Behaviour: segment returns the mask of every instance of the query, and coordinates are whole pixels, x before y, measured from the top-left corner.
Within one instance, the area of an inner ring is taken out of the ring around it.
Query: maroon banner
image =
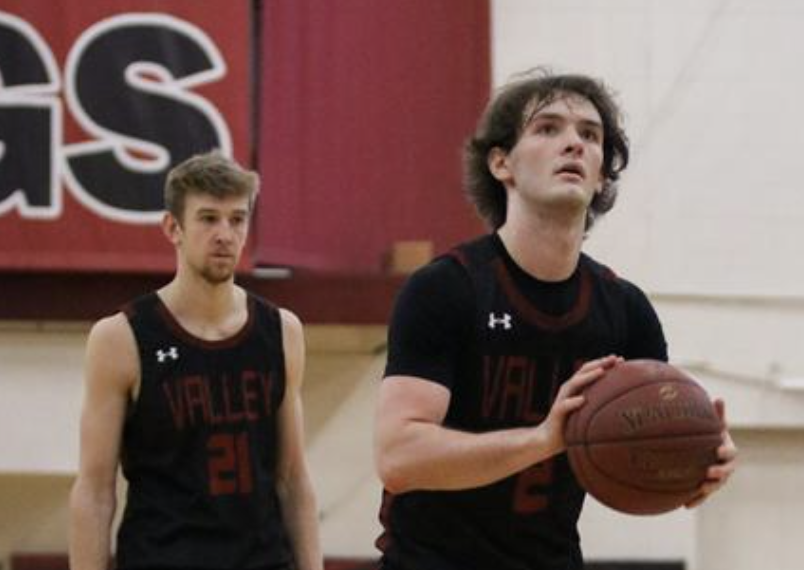
[[[374,273],[380,271],[395,242],[413,240],[431,242],[437,252],[476,233],[481,227],[462,194],[460,148],[472,131],[490,88],[489,0],[296,0],[264,3],[262,27],[259,166],[265,186],[258,214],[255,262],[351,273]]]
[[[172,268],[174,252],[160,231],[163,178],[170,167],[196,152],[218,148],[247,164],[251,156],[252,97],[251,90],[252,1],[248,0],[113,0],[0,0],[0,231],[0,269],[151,271]]]

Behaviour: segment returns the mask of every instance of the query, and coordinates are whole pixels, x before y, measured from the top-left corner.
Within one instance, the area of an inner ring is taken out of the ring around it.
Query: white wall
[[[81,399],[83,354],[88,324],[56,325],[33,323],[0,323],[0,414],[3,432],[12,431],[13,437],[0,437],[0,473],[33,473],[70,474],[76,472],[78,452],[78,424]]]
[[[801,491],[801,483],[804,479],[804,432],[789,430],[754,430],[736,433],[741,449],[740,469],[718,500],[714,500],[699,512],[696,555],[697,570],[755,570],[759,569],[796,570],[802,568],[804,557],[804,525],[801,514],[804,510],[804,495]]]

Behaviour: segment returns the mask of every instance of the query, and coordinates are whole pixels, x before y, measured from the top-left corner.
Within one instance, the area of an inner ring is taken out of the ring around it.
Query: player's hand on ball
[[[545,430],[547,438],[556,454],[565,450],[564,433],[564,427],[566,416],[583,405],[585,399],[581,393],[585,387],[602,378],[606,371],[610,369],[618,363],[623,361],[622,357],[614,355],[604,357],[584,363],[573,375],[569,380],[563,383],[558,392],[548,415],[540,427]]]
[[[723,441],[717,451],[718,462],[707,470],[707,480],[702,484],[698,495],[691,501],[684,506],[688,508],[693,508],[703,503],[710,495],[718,490],[724,485],[735,470],[738,451],[728,430],[725,414],[725,402],[721,399],[714,399],[713,402],[717,413],[723,425]]]

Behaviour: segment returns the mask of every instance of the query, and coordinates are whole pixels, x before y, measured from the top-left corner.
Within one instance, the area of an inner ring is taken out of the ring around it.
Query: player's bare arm
[[[80,453],[78,475],[70,496],[71,531],[70,536],[70,565],[72,570],[107,570],[109,561],[111,527],[116,507],[116,479],[122,430],[129,398],[136,385],[139,373],[139,365],[133,334],[123,314],[118,314],[98,322],[90,332],[86,352],[84,397],[80,430]]]
[[[277,492],[282,505],[282,512],[290,538],[297,568],[301,570],[321,570],[323,566],[319,537],[316,501],[304,454],[303,414],[300,393],[304,373],[305,349],[302,325],[292,312],[282,309],[281,313],[286,374],[286,393],[279,411],[279,458]]]
[[[456,490],[473,488],[490,484],[564,451],[563,428],[565,417],[583,404],[583,397],[578,394],[584,386],[599,379],[617,361],[617,357],[609,356],[585,364],[561,387],[547,419],[536,427],[510,429],[476,434],[449,429],[442,425],[449,405],[450,393],[445,387],[421,378],[399,376],[386,378],[381,385],[375,421],[375,459],[380,476],[386,489],[393,493],[422,489],[433,490]]]

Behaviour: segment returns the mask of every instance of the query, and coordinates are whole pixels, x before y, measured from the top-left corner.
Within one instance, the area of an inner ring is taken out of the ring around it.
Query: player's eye
[[[537,125],[535,131],[538,134],[542,134],[550,136],[556,134],[558,131],[558,127],[553,123],[548,122],[544,122]]]
[[[591,142],[600,142],[601,134],[595,129],[590,128],[588,129],[583,129],[581,132],[581,137],[585,140]]]

